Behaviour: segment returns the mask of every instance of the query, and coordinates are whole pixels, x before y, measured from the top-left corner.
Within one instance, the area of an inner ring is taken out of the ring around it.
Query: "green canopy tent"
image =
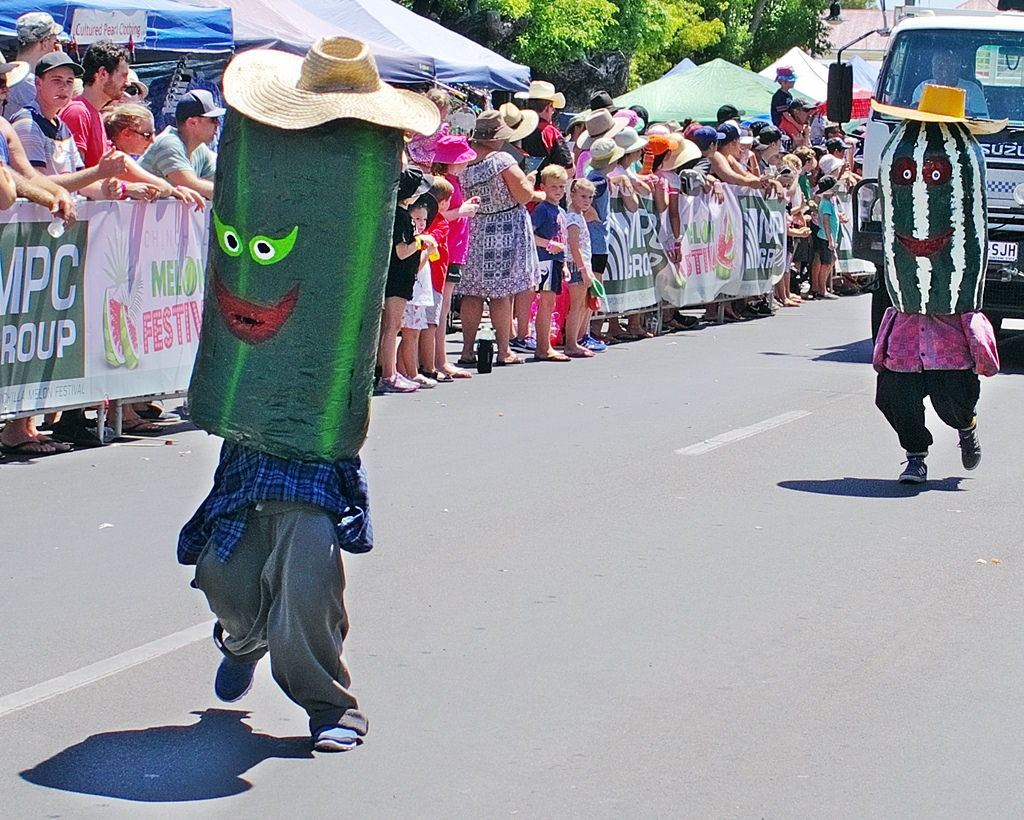
[[[665,76],[614,99],[617,106],[643,105],[648,111],[652,122],[663,122],[671,119],[682,121],[687,118],[712,123],[716,121],[718,108],[727,102],[745,112],[745,120],[768,115],[772,95],[779,87],[773,81],[721,59],[715,59],[687,71]],[[794,98],[810,101],[803,95],[794,93]]]

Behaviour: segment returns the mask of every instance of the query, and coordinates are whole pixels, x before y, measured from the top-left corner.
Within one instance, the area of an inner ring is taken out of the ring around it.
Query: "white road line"
[[[701,455],[731,443],[762,433],[780,426],[810,415],[810,411],[798,410],[782,414],[749,426],[735,429],[695,444],[675,450],[677,455]]]
[[[0,698],[0,718],[17,711],[106,678],[132,667],[165,655],[210,636],[215,621],[211,620],[151,642],[82,668]]]

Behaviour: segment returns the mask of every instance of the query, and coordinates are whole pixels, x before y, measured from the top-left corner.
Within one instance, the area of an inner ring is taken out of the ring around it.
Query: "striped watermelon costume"
[[[999,370],[993,328],[981,310],[987,259],[985,183],[985,167],[981,149],[972,132],[999,129],[964,118],[964,90],[930,85],[925,87],[918,110],[874,104],[882,113],[904,118],[882,149],[878,179],[883,209],[884,280],[894,306],[887,309],[876,341],[873,363],[877,372],[876,403],[898,435],[908,457],[908,467],[899,478],[902,483],[920,483],[928,477],[924,460],[934,439],[925,424],[923,400],[928,395],[941,421],[959,431],[962,464],[972,470],[980,463],[981,451],[976,429],[976,406],[980,393],[978,374],[991,375]]]

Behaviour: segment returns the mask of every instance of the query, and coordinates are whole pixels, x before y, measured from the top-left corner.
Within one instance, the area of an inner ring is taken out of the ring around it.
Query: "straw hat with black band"
[[[565,107],[566,101],[564,95],[560,92],[556,92],[554,85],[549,82],[540,80],[536,80],[531,82],[529,90],[525,92],[518,92],[514,95],[516,99],[523,100],[539,100],[551,102],[557,110]]]
[[[286,130],[303,130],[338,119],[356,119],[382,126],[429,135],[437,130],[441,120],[436,105],[424,96],[393,87],[381,81],[373,58],[365,42],[346,37],[332,37],[319,39],[304,57],[276,50],[256,49],[237,54],[225,71],[223,81],[224,96],[228,104],[252,120]]]
[[[521,109],[514,104],[510,102],[501,105],[498,109],[503,118],[505,123],[517,133],[524,128],[523,136],[527,136],[535,131],[539,124],[539,113],[530,109]]]

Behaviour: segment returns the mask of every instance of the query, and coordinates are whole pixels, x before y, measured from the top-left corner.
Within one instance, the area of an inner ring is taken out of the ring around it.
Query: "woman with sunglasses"
[[[116,149],[137,158],[143,154],[153,142],[155,128],[153,114],[146,106],[135,103],[121,103],[104,112],[103,116],[104,124],[108,137]],[[125,182],[123,194],[128,198],[152,201],[160,197],[160,192],[155,186],[139,182]],[[111,181],[120,189],[121,180],[116,179]]]

